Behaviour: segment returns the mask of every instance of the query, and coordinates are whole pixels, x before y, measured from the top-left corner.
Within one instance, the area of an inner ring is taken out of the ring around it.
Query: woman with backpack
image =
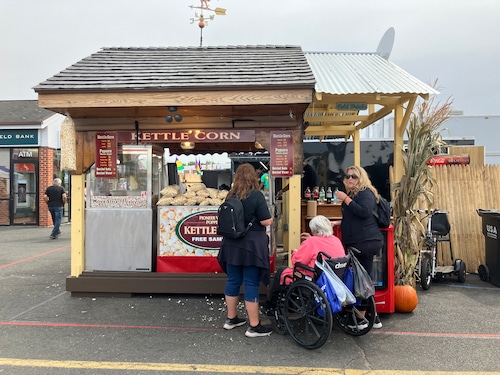
[[[243,237],[237,238],[224,237],[219,251],[218,260],[221,267],[227,275],[227,279],[224,293],[227,307],[227,318],[223,328],[232,329],[244,325],[246,320],[237,316],[237,307],[239,302],[240,288],[244,284],[244,301],[249,321],[249,325],[245,333],[247,337],[269,336],[272,332],[272,328],[260,324],[259,313],[259,286],[261,281],[267,286],[270,280],[269,249],[269,239],[266,233],[266,226],[271,225],[272,219],[264,196],[260,190],[260,182],[255,169],[250,163],[244,163],[237,168],[234,178],[232,187],[228,194],[227,198],[239,198],[243,205],[245,226],[252,224]]]

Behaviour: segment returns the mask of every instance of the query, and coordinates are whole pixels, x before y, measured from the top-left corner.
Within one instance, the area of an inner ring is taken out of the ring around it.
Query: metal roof
[[[316,79],[315,92],[337,95],[368,94],[438,94],[436,90],[419,80],[391,62],[385,59],[377,53],[351,53],[329,52],[304,52]]]
[[[240,88],[248,89],[261,88],[277,88],[306,87],[314,88],[315,78],[301,48],[297,46],[258,45],[254,46],[185,47],[143,48],[105,48],[78,62],[34,87],[35,92],[52,92],[61,90],[76,91],[169,91]]]

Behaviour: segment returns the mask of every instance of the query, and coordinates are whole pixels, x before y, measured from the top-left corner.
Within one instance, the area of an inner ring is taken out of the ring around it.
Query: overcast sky
[[[500,35],[500,0],[249,0],[210,0],[209,8],[226,8],[226,15],[215,16],[203,30],[203,46],[229,45],[284,44],[301,46],[304,51],[371,52],[376,50],[383,35],[392,26],[395,30],[395,41],[389,60],[427,84],[437,79],[442,102],[452,96],[455,110],[463,110],[465,115],[486,114],[500,114],[500,49],[498,42]],[[197,23],[190,24],[196,12],[189,5],[200,6],[199,0],[0,0],[0,100],[38,99],[32,87],[104,47],[137,47],[200,46],[200,30]],[[204,11],[205,18],[213,13]]]

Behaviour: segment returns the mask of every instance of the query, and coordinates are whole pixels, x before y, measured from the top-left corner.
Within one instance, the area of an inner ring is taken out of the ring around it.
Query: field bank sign
[[[23,145],[38,145],[38,129],[26,129],[24,130],[0,130],[0,146]]]

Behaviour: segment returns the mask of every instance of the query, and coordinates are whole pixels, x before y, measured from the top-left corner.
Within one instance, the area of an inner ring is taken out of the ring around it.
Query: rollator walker
[[[454,259],[450,235],[450,225],[446,211],[442,211],[438,209],[424,210],[419,209],[416,213],[424,214],[423,220],[427,219],[426,231],[422,246],[419,251],[419,255],[416,270],[417,279],[424,290],[429,290],[432,280],[442,280],[446,275],[451,276],[456,276],[459,283],[464,283],[466,279],[466,266],[462,259]],[[453,265],[438,265],[438,244],[449,243],[450,255]]]

